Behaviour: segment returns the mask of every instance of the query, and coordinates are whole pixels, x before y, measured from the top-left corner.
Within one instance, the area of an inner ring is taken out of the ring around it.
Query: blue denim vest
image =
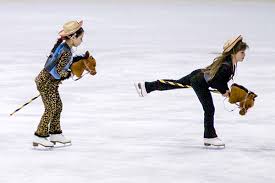
[[[62,77],[58,74],[57,69],[56,67],[61,56],[64,52],[70,52],[71,54],[71,48],[64,42],[63,44],[62,42],[48,58],[46,62],[44,67],[55,79],[60,80],[61,78]],[[66,64],[66,66],[61,70],[68,71],[69,71],[74,57],[70,56],[68,64]]]

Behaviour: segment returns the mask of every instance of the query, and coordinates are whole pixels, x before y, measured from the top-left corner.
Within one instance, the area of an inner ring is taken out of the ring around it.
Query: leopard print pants
[[[45,110],[35,133],[35,135],[42,137],[48,137],[50,133],[51,134],[58,134],[62,133],[61,127],[60,124],[60,115],[62,111],[62,103],[58,90],[59,84],[60,82],[54,79],[46,70],[42,70],[35,80],[37,87],[37,88],[41,95],[42,100],[44,104]]]

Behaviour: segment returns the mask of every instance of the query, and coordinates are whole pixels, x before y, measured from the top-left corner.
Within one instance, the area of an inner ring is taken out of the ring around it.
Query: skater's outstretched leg
[[[170,90],[174,89],[178,89],[183,88],[177,85],[172,85],[165,83],[164,83],[159,80],[155,80],[157,81],[149,82],[143,82],[135,83],[135,86],[139,95],[143,97],[147,95],[149,93],[157,90],[160,91]],[[191,73],[185,76],[178,80],[168,79],[163,79],[164,81],[168,81],[181,84],[184,85],[190,85],[190,78],[195,75],[199,72],[200,72],[200,70],[196,70]]]

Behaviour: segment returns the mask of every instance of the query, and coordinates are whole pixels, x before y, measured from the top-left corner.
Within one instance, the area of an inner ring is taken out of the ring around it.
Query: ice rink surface
[[[15,2],[0,1],[1,30],[0,85],[0,126],[0,183],[7,183],[62,182],[71,183],[198,183],[275,183],[275,122],[274,105],[275,51],[274,47],[275,37],[275,1],[151,1],[50,1],[46,2],[28,1]],[[245,116],[239,116],[237,108],[233,113],[226,111],[236,107],[227,103],[221,95],[213,94],[216,109],[215,124],[218,135],[226,144],[226,149],[209,149],[203,147],[203,111],[192,89],[185,89],[152,93],[146,98],[139,98],[132,83],[136,81],[152,81],[158,79],[178,79],[196,69],[208,66],[222,49],[224,41],[240,33],[250,47],[244,62],[239,64],[234,82],[241,84],[258,94],[255,105]],[[89,49],[97,60],[97,76],[86,76],[77,82],[70,80],[64,81],[60,88],[60,92],[63,102],[63,109],[61,122],[64,134],[72,139],[73,146],[46,151],[33,150],[31,144],[33,135],[44,109],[40,97],[10,118],[8,114],[38,94],[33,80],[41,70],[63,24],[67,21],[84,19],[85,34],[83,43],[74,53],[80,54]]]

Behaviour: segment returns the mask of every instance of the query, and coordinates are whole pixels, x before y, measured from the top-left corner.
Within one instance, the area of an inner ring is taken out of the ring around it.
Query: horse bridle
[[[91,71],[84,60],[84,64],[89,73],[93,72],[92,71],[92,69]],[[87,74],[87,73],[86,72],[86,74]]]
[[[245,98],[241,101],[238,103],[243,103],[243,106],[241,106],[236,103],[236,104],[240,109],[244,109],[246,113],[247,111],[247,109],[245,107],[246,101],[247,103],[248,96],[252,93],[254,92],[248,91]]]
[[[237,106],[239,107],[238,108],[246,110],[244,111],[247,112],[247,109],[245,109],[245,106],[244,106],[248,98],[248,96],[252,93],[254,92],[248,91],[245,97],[242,101],[238,102],[240,103],[244,102],[242,107],[241,105],[240,107],[240,105],[236,103],[233,103]],[[230,112],[231,112],[235,110],[236,108],[229,111]],[[225,97],[224,102],[226,99]],[[226,110],[228,111],[227,108]]]

